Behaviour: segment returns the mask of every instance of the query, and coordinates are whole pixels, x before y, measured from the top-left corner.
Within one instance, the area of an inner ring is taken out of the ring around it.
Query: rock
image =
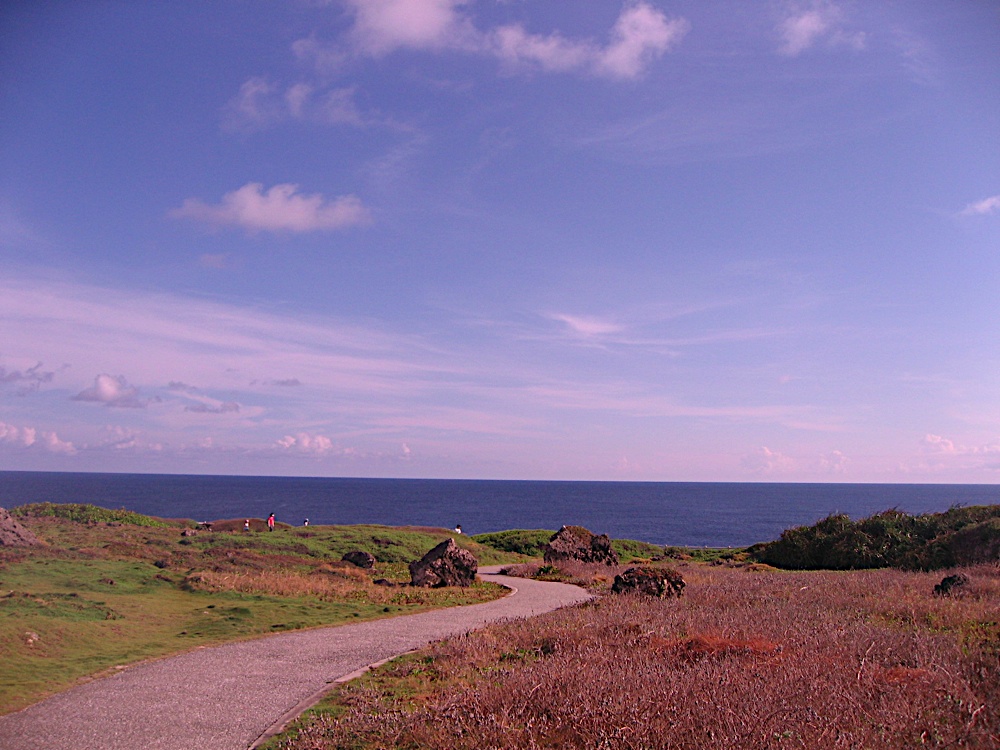
[[[5,508],[0,508],[0,547],[23,547],[38,546],[43,544],[34,533],[20,524]]]
[[[468,551],[459,547],[451,537],[432,549],[421,560],[410,563],[411,585],[423,587],[467,586],[475,581],[478,565],[476,558]]]
[[[619,561],[617,555],[612,548],[610,538],[605,534],[598,536],[581,526],[568,526],[564,525],[550,540],[544,548],[544,560],[546,564],[553,564],[565,560],[574,560],[590,563],[601,563],[607,565],[617,565]]]
[[[963,574],[955,574],[943,578],[941,582],[934,587],[934,594],[938,596],[950,596],[954,593],[958,593],[957,590],[967,586],[969,582],[969,578]]]
[[[181,531],[180,535],[183,537],[192,537],[197,535],[197,530],[186,528]]]
[[[350,563],[360,568],[367,569],[372,569],[376,562],[376,558],[370,553],[360,550],[354,550],[343,555],[342,560]]]
[[[683,593],[685,583],[680,573],[671,568],[659,567],[633,567],[616,576],[611,590],[616,594],[627,593],[636,593],[660,598],[669,597],[680,597]]]

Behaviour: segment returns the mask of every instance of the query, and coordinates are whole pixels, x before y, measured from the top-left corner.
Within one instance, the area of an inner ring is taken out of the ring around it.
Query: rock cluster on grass
[[[617,565],[619,561],[616,553],[612,548],[610,539],[605,533],[599,536],[580,526],[564,526],[554,534],[544,549],[544,561],[548,566],[566,560],[573,560],[588,563],[599,563],[607,565]]]
[[[4,508],[0,508],[0,547],[25,547],[41,545],[42,543],[34,533],[22,525]]]
[[[478,568],[477,560],[472,553],[459,547],[451,537],[432,549],[421,560],[410,563],[411,585],[422,587],[468,586],[475,581]]]
[[[627,593],[636,593],[660,598],[679,597],[683,594],[685,583],[680,573],[672,568],[647,566],[643,567],[633,567],[616,576],[611,590],[616,594]]]
[[[354,550],[344,554],[341,560],[352,564],[359,568],[367,569],[371,569],[375,566],[376,559],[373,555],[365,551],[359,550]]]

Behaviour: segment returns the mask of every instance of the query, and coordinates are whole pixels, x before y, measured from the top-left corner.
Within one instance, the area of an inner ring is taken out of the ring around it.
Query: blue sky
[[[1000,8],[993,2],[793,2],[489,0],[378,0],[170,3],[13,1],[0,11],[0,469],[426,477],[746,481],[996,482],[1000,472]]]

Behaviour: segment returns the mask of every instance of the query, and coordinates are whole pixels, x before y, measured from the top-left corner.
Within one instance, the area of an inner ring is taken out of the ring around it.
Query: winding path
[[[590,595],[575,586],[510,578],[496,574],[496,568],[482,568],[482,577],[514,589],[510,596],[486,603],[354,624],[289,633],[197,650],[166,659],[138,664],[112,676],[70,689],[14,714],[0,717],[0,748],[7,750],[244,750],[310,705],[332,684],[373,664],[420,647],[434,640],[467,632],[490,622],[527,617],[586,600]]]

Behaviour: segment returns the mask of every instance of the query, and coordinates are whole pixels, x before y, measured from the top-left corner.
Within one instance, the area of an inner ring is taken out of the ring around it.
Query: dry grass
[[[667,600],[608,596],[590,604],[488,629],[436,645],[422,655],[388,665],[369,678],[343,688],[329,712],[321,712],[276,746],[290,750],[337,748],[665,748],[827,748],[1000,747],[1000,567],[987,565],[965,570],[973,582],[960,597],[935,597],[931,591],[942,575],[894,571],[781,573],[683,566],[687,587],[684,598]]]
[[[186,589],[216,593],[229,591],[245,594],[297,598],[309,597],[328,602],[360,602],[379,605],[388,604],[412,607],[449,605],[458,596],[464,597],[462,603],[473,603],[497,598],[499,587],[490,583],[478,582],[457,592],[455,588],[427,589],[402,585],[388,586],[375,585],[367,572],[350,565],[325,564],[309,572],[290,570],[256,570],[252,569],[202,570],[188,575],[184,582]]]

